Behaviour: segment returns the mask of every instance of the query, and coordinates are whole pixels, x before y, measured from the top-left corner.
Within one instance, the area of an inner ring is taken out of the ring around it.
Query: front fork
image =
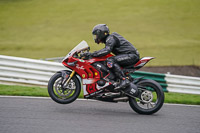
[[[62,75],[62,85],[61,83],[62,87],[62,89],[65,83],[65,86],[68,86],[70,80],[71,80],[75,73],[75,70],[73,70],[69,76],[67,75],[65,71],[61,71]]]

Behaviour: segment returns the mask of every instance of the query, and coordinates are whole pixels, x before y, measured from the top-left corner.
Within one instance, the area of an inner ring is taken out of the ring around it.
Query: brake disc
[[[72,79],[71,81],[70,79],[69,85],[68,83],[67,87],[63,87],[64,86],[66,85],[64,85],[62,86],[61,81],[61,79],[57,80],[59,81],[56,81],[55,85],[55,89],[58,95],[62,97],[67,97],[72,94],[72,93],[75,88],[75,84]]]
[[[142,92],[141,97],[142,102],[146,103],[150,103],[153,99],[153,95],[151,91],[144,90],[146,91]]]

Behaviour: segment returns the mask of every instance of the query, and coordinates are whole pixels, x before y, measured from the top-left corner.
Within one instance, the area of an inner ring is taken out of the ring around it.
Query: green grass
[[[189,104],[200,105],[200,95],[190,94],[173,93],[172,93],[165,93],[165,102],[168,103],[174,103]]]
[[[44,97],[49,97],[49,95],[47,89],[48,88],[38,87],[27,86],[11,85],[6,85],[0,84],[0,95],[4,95],[19,96],[29,96]],[[83,93],[81,90],[81,93],[79,97],[82,98],[83,98]]]
[[[46,88],[34,87],[19,86],[11,85],[0,85],[0,95],[4,95],[21,96],[34,96],[47,97],[49,96]],[[170,93],[165,93],[165,103],[170,103],[187,104],[200,105],[200,95],[188,94]],[[83,98],[83,93],[82,91],[79,97],[79,98]]]
[[[121,34],[136,46],[140,52],[141,56],[151,56],[156,57],[156,60],[150,62],[149,66],[180,65],[200,65],[200,12],[200,0],[102,0],[100,1],[92,0],[15,0],[0,0],[0,54],[40,59],[39,58],[57,57],[66,55],[72,48],[82,40],[86,40],[91,47],[92,51],[102,48],[104,45],[95,46],[91,33],[93,26],[100,23],[106,23],[110,27],[111,33],[115,31]]]
[[[36,87],[19,86],[16,85],[0,85],[0,95],[4,95],[19,96],[30,96],[47,97],[49,96],[46,88]]]

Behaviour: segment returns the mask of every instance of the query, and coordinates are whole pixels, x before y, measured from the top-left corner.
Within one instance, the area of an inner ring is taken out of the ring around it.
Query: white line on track
[[[39,97],[25,96],[8,96],[0,95],[0,98],[18,98],[33,99],[52,99],[49,97]],[[200,109],[200,105],[193,105],[179,104],[175,104],[165,103],[165,105],[168,105],[181,106],[195,107],[199,107]],[[98,100],[86,99],[82,99],[78,98],[77,100],[84,101],[96,101]]]

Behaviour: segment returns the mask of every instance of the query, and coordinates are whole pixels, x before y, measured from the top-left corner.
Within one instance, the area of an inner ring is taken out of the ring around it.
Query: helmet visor
[[[96,40],[97,39],[97,35],[93,35],[93,39]]]
[[[93,40],[94,38],[95,43],[99,44],[100,42],[97,35],[93,35]]]

